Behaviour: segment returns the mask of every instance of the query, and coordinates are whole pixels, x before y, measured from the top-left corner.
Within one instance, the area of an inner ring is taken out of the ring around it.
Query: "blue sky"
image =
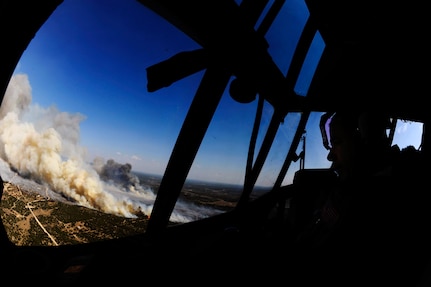
[[[32,90],[33,102],[45,107],[54,105],[61,111],[72,113],[80,113],[86,117],[81,124],[81,143],[89,149],[89,153],[107,157],[114,156],[121,153],[125,157],[140,157],[140,150],[151,152],[156,160],[166,161],[167,154],[158,152],[171,148],[196,88],[189,83],[195,75],[173,87],[167,94],[162,91],[156,94],[146,93],[146,68],[175,54],[180,51],[198,48],[195,43],[179,33],[170,25],[135,1],[70,1],[66,0],[45,24],[28,47],[17,67],[16,73],[24,73],[28,75]],[[153,122],[155,118],[165,118],[163,128]],[[155,26],[149,25],[153,17]],[[156,140],[157,146],[152,145]]]
[[[184,119],[203,73],[199,72],[154,93],[147,92],[146,68],[181,52],[200,48],[197,44],[161,18],[136,1],[114,0],[103,1],[65,0],[37,34],[23,55],[14,74],[27,74],[31,88],[32,104],[45,108],[54,107],[79,122],[79,143],[86,151],[86,160],[92,161],[97,155],[107,160],[111,158],[121,163],[130,163],[136,171],[162,174]],[[233,183],[242,183],[242,177],[256,103],[245,105],[236,103],[225,95],[220,105],[221,112],[217,112],[191,172],[194,178],[221,180]],[[318,130],[318,117],[311,119],[307,136],[307,167],[329,166]],[[280,38],[276,28],[266,34],[272,45],[269,52],[282,63],[280,69],[286,70],[290,62],[288,51],[292,51],[296,43],[292,38]],[[419,144],[418,133],[422,127],[405,122],[397,131],[395,143],[405,146],[405,135],[417,148]],[[299,36],[300,29],[294,29],[304,24],[305,17],[293,18],[294,24],[288,33]],[[302,77],[297,92],[306,92],[307,77]],[[286,4],[292,3],[303,9],[303,1],[293,1]],[[215,145],[211,139],[216,139],[218,143],[236,142],[234,145],[219,144]],[[285,24],[275,22],[274,26]]]

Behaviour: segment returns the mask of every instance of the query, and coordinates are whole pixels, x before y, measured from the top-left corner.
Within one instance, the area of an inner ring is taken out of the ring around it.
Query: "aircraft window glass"
[[[191,168],[186,182],[182,191],[182,196],[202,206],[201,213],[195,213],[194,220],[231,209],[235,207],[242,191],[250,141],[258,102],[257,97],[253,102],[246,104],[235,102],[226,90],[216,111]],[[255,156],[263,140],[273,109],[270,104],[265,104],[256,144]],[[176,208],[181,208],[181,203],[177,202]]]
[[[63,1],[39,30],[23,54],[17,66],[1,107],[0,133],[10,135],[1,139],[7,148],[2,149],[1,172],[3,179],[26,189],[40,192],[51,199],[76,203],[108,213],[128,217],[149,216],[161,177],[166,167],[169,157],[203,73],[199,72],[152,93],[147,92],[146,68],[167,59],[180,52],[193,50],[200,47],[186,35],[136,1],[121,1],[123,5],[83,1]],[[174,219],[181,221],[187,220],[187,212],[177,209],[174,213]],[[35,143],[25,146],[25,142]]]
[[[21,137],[30,132],[34,142],[41,144],[28,152],[19,138],[7,137],[7,146],[12,148],[4,150],[1,173],[4,180],[41,191],[52,199],[70,201],[105,212],[128,217],[150,215],[152,204],[175,142],[204,72],[199,72],[152,93],[147,92],[146,69],[181,52],[194,50],[201,47],[169,23],[136,1],[124,1],[124,5],[101,5],[95,2],[76,0],[62,3],[37,33],[19,61],[1,107],[0,115],[5,117],[7,112],[11,112],[0,128],[3,133],[18,130]],[[172,216],[176,222],[186,222],[213,215],[232,208],[239,197],[238,186],[243,184],[250,139],[257,107],[257,99],[247,105],[234,102],[226,90],[204,138]],[[270,53],[283,72],[287,71],[299,37],[309,14],[304,1],[288,1],[266,35]],[[288,151],[299,120],[299,114],[293,113],[286,117],[278,132],[273,146],[256,183],[257,186],[268,187],[274,183]],[[312,72],[317,60],[311,56],[321,40],[317,35],[308,56],[299,80],[296,89],[306,93]],[[256,158],[273,113],[273,107],[265,102],[255,150]],[[221,192],[233,191],[221,205],[214,207],[214,199],[205,196],[219,193],[219,189],[206,183],[225,184]],[[198,197],[192,184],[207,193]],[[32,186],[27,179],[34,179],[43,185]],[[34,158],[46,159],[34,167]],[[297,162],[289,170],[297,169]],[[285,182],[292,178],[289,172]],[[8,169],[10,163],[14,170]]]
[[[275,0],[272,0],[268,1],[265,7],[256,23],[254,29],[257,30],[266,16],[272,5],[274,4]],[[240,5],[240,3],[238,3],[243,1],[235,1],[239,4],[237,5]]]
[[[295,86],[295,90],[296,94],[304,96],[307,94],[309,86],[316,69],[319,62],[325,46],[323,39],[318,31],[317,31],[308,51],[299,75]]]
[[[408,146],[413,146],[417,149],[419,149],[422,140],[423,124],[422,122],[409,121],[398,119],[396,125],[394,136],[392,144],[397,145],[401,149],[402,149]]]
[[[262,118],[259,127],[258,134],[255,147],[254,154],[253,162],[255,161],[259,151],[261,147],[265,136],[269,127],[271,119],[274,113],[274,111],[273,106],[266,101],[264,101],[264,105],[262,113]]]
[[[298,146],[296,152],[298,159],[295,161],[291,162],[288,170],[281,185],[286,185],[292,183],[295,172],[301,168],[301,160],[303,160],[303,168],[330,168],[330,163],[327,159],[327,155],[328,151],[324,148],[319,127],[320,118],[323,113],[321,112],[311,112],[304,133]],[[272,149],[268,157],[268,163],[265,163],[262,173],[257,182],[265,187],[274,183],[282,166],[282,162],[285,158],[292,142],[295,130],[299,123],[300,117],[300,113],[291,113],[286,116],[285,122],[281,125]],[[300,158],[301,153],[303,153],[303,159]]]
[[[306,149],[304,165],[305,168],[329,168],[331,163],[327,158],[328,151],[324,146],[322,137],[319,126],[321,116],[325,113],[319,112],[311,112],[306,127],[305,140],[306,138]]]
[[[266,34],[265,37],[269,45],[268,51],[281,71],[285,74],[289,67],[298,41],[309,15],[308,9],[304,1],[298,0],[293,1],[286,1],[277,17],[275,19],[272,25]]]
[[[256,186],[267,187],[273,186],[280,172],[282,166],[285,160],[300,120],[300,113],[289,113],[281,124],[278,130],[273,144],[256,183]],[[299,163],[298,160],[294,165],[289,168],[289,171],[295,169]],[[289,179],[289,176],[287,176],[283,184],[286,184]]]

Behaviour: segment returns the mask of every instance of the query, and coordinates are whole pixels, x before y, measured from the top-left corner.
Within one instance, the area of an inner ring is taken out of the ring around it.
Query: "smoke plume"
[[[131,172],[132,168],[131,164],[121,164],[111,160],[105,161],[101,158],[97,158],[90,164],[85,161],[85,148],[79,145],[80,135],[80,124],[86,117],[80,113],[72,114],[60,111],[54,106],[45,108],[32,103],[31,87],[27,76],[23,74],[13,75],[6,91],[0,110],[0,157],[15,171],[22,177],[27,178],[47,186],[53,191],[80,205],[117,215],[127,217],[135,217],[139,214],[150,215],[156,195],[151,188],[141,186],[138,177]],[[171,217],[171,221],[185,222],[204,217],[215,212],[189,203],[178,202],[176,207]]]

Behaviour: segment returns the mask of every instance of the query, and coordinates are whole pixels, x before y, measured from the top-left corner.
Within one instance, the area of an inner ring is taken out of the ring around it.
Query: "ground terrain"
[[[69,203],[60,202],[43,196],[38,193],[22,189],[18,186],[5,182],[4,186],[0,212],[2,221],[10,241],[17,245],[41,246],[51,246],[84,243],[108,239],[123,237],[129,235],[141,233],[145,231],[148,218],[145,216],[138,218],[126,218],[104,213],[99,211]]]
[[[144,215],[137,218],[127,218],[109,214],[74,204],[52,199],[47,196],[8,182],[4,182],[3,194],[0,205],[0,215],[9,239],[13,244],[21,246],[52,246],[85,243],[117,238],[144,233],[148,222],[148,216]],[[228,192],[218,193],[207,190],[196,192],[186,186],[182,193],[183,197],[200,205],[213,207],[223,210],[228,210],[234,207],[238,196],[231,196]]]

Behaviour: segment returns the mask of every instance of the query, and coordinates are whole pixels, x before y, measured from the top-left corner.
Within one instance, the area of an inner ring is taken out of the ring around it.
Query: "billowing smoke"
[[[113,159],[109,159],[105,164],[102,158],[96,158],[93,163],[93,166],[100,176],[102,180],[110,182],[123,188],[124,189],[128,189],[132,190],[140,187],[140,183],[139,179],[135,174],[131,173],[132,167],[129,163],[124,164],[116,163]]]
[[[135,217],[141,214],[150,215],[156,195],[151,188],[142,186],[136,176],[131,172],[132,167],[129,163],[121,164],[111,160],[106,161],[97,157],[91,165],[85,161],[85,149],[79,145],[80,129],[80,123],[86,118],[81,114],[72,114],[60,111],[54,106],[44,108],[32,103],[31,87],[27,75],[19,74],[12,77],[0,108],[0,158],[8,163],[10,168],[22,177],[30,179],[46,186],[69,200],[81,205],[108,213],[126,217]],[[198,219],[219,212],[199,207],[190,203],[178,202],[171,217],[171,221],[184,222]]]

